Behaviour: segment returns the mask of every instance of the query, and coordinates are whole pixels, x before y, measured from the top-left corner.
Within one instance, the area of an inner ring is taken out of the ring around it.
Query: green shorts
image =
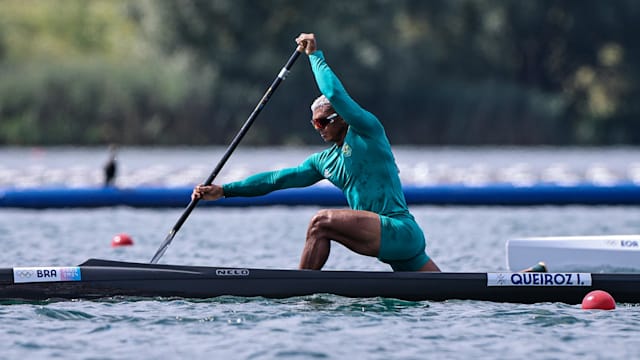
[[[430,260],[425,251],[426,244],[424,234],[419,226],[412,217],[403,216],[399,217],[391,217],[380,215],[381,225],[381,241],[378,259],[390,265],[394,271],[417,271]]]

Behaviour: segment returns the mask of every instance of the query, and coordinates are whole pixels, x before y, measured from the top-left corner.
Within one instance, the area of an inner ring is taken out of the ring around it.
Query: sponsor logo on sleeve
[[[73,281],[81,281],[81,272],[80,267],[18,267],[13,269],[14,283],[48,282]]]
[[[349,144],[345,142],[342,147],[342,152],[345,158],[346,157],[351,157],[352,153],[352,149],[349,145]]]
[[[487,273],[487,286],[591,286],[591,273]]]

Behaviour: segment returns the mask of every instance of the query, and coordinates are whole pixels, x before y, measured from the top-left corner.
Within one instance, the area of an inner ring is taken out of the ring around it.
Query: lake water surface
[[[619,304],[615,311],[582,311],[579,305],[548,303],[529,305],[473,301],[411,302],[380,298],[353,299],[323,294],[279,300],[229,297],[201,300],[175,299],[122,299],[9,304],[0,305],[3,346],[0,359],[60,358],[65,359],[314,359],[364,358],[369,359],[526,359],[634,359],[640,354],[640,309],[635,304]],[[43,210],[0,209],[0,267],[51,265],[75,265],[91,257],[147,263],[181,213],[183,209],[136,209],[120,207],[97,209]],[[505,240],[526,236],[640,234],[640,207],[443,207],[419,206],[410,208],[428,236],[428,251],[443,270],[479,272],[505,270]],[[172,264],[277,268],[296,268],[308,220],[319,208],[312,206],[296,207],[224,208],[196,208],[159,262]],[[142,149],[128,151],[137,164],[128,168],[157,165],[175,169],[184,162],[215,158],[202,155],[202,149],[152,150],[146,158]],[[518,149],[519,155],[505,150],[488,149],[484,157],[477,150],[468,154],[496,168],[524,159],[538,167],[563,158],[552,151]],[[354,255],[335,244],[325,269],[370,270],[390,270],[375,259]],[[103,149],[91,151],[45,150],[46,167],[64,167],[69,158],[78,157],[77,164],[100,163]],[[265,167],[265,151],[272,153],[271,163],[287,163],[305,158],[305,150],[255,150],[255,165],[248,150],[238,157],[252,168]],[[566,153],[565,163],[583,167],[612,155],[611,151],[600,158],[597,151],[573,149]],[[0,154],[5,167],[18,168],[22,163],[6,159],[25,156],[24,166],[33,166],[31,149],[12,150]],[[608,165],[620,169],[633,162],[636,150],[617,149]],[[407,165],[435,156],[430,151],[411,150],[397,156]],[[136,245],[124,248],[111,248],[111,237],[122,232],[130,234]],[[439,151],[451,163],[465,163],[465,150]]]

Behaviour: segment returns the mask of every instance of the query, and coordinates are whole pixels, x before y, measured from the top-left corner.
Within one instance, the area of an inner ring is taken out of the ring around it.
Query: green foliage
[[[206,113],[211,91],[210,86],[211,78],[200,74],[175,71],[160,63],[144,63],[121,65],[98,61],[67,62],[61,63],[37,63],[18,66],[5,66],[0,70],[5,76],[0,84],[0,143],[11,144],[41,144],[46,145],[76,143],[89,144],[115,142],[134,144],[167,144],[176,143],[176,135],[190,136],[191,132],[180,125],[181,116],[188,113]],[[180,130],[189,134],[179,134]]]
[[[505,0],[273,0],[265,1],[243,0],[73,0],[43,1],[3,0],[0,28],[0,144],[92,144],[110,142],[133,144],[226,144],[238,130],[294,48],[293,39],[301,32],[315,32],[327,59],[354,98],[382,120],[393,143],[434,144],[638,144],[639,89],[640,49],[631,35],[639,32],[640,3],[632,0],[602,1],[541,0],[528,2]],[[246,144],[318,143],[317,135],[308,127],[309,103],[319,94],[305,61],[298,63],[246,137]]]

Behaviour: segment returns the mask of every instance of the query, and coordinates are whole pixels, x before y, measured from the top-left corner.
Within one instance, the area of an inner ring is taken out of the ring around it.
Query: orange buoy
[[[606,291],[599,290],[595,290],[590,292],[583,298],[582,305],[582,309],[614,310],[616,306],[614,298]]]
[[[122,233],[117,235],[113,237],[111,244],[112,247],[128,246],[132,246],[133,245],[133,241],[131,237],[127,234]]]

